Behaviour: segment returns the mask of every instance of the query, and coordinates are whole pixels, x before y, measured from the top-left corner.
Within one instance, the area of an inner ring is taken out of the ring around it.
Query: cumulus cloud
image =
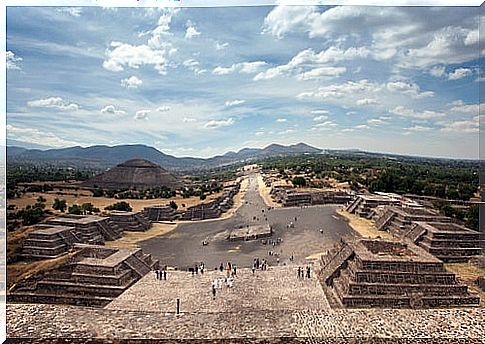
[[[264,20],[263,33],[271,35],[279,39],[286,35],[295,34],[305,34],[312,38],[322,38],[328,41],[342,41],[342,36],[350,36],[361,40],[368,39],[368,49],[371,57],[377,60],[394,60],[401,68],[426,68],[438,64],[451,64],[465,62],[476,58],[476,48],[479,38],[477,27],[479,22],[477,14],[469,11],[450,11],[440,8],[383,7],[378,8],[359,6],[336,6],[322,11],[322,7],[298,6],[288,6],[280,5],[272,10]]]
[[[140,110],[136,112],[134,118],[136,120],[148,120],[148,114],[152,111],[148,110]]]
[[[196,122],[196,119],[194,118],[188,117],[184,117],[183,120],[184,123],[187,123]]]
[[[276,119],[277,124],[278,123],[282,123],[287,122],[287,119],[285,118],[280,118]]]
[[[332,121],[326,121],[324,122],[315,124],[311,129],[314,130],[329,130],[333,128],[337,127],[337,123],[336,123]]]
[[[435,66],[429,70],[429,74],[435,77],[441,77],[445,75],[446,74],[445,70],[446,70],[444,66]]]
[[[409,95],[414,98],[419,98],[430,97],[434,95],[434,92],[430,91],[421,92],[420,86],[415,83],[413,83],[402,81],[394,81],[392,82],[387,83],[387,89],[393,92],[398,92]]]
[[[241,105],[245,103],[245,100],[234,100],[230,101],[226,101],[225,104],[226,107],[229,107]]]
[[[457,121],[450,123],[446,124],[441,130],[442,132],[451,133],[478,133],[479,131],[479,116],[474,116],[471,120],[467,120]]]
[[[136,69],[143,65],[153,65],[156,70],[162,75],[166,74],[166,70],[168,62],[169,51],[162,49],[158,50],[154,50],[147,45],[133,45],[117,42],[111,42],[110,46],[114,49],[106,51],[107,58],[103,63],[103,67],[108,70],[115,72],[123,71],[125,67],[135,68]]]
[[[466,104],[461,100],[457,100],[448,105],[452,106],[451,107],[450,110],[451,112],[466,113],[478,115],[480,109],[480,105],[478,104]]]
[[[353,95],[361,93],[374,93],[380,91],[382,88],[382,86],[376,83],[365,80],[361,80],[359,81],[348,81],[341,84],[337,84],[322,86],[315,90],[311,91],[303,92],[297,95],[297,99],[313,99],[340,98],[349,95]]]
[[[267,63],[263,61],[255,61],[251,62],[245,62],[233,64],[229,67],[223,67],[219,66],[213,69],[212,73],[216,75],[225,75],[230,74],[236,72],[247,74],[251,74],[257,72],[267,65]]]
[[[464,78],[471,75],[472,74],[472,70],[468,68],[457,68],[452,72],[448,74],[448,80],[456,80]]]
[[[236,122],[231,118],[227,118],[229,119],[221,120],[212,120],[208,122],[204,125],[204,128],[209,129],[216,129],[233,125]]]
[[[72,141],[64,139],[60,137],[55,134],[34,128],[26,128],[18,127],[13,125],[7,124],[6,129],[8,138],[28,143],[37,144],[57,148],[73,146],[78,146],[81,144],[78,142]]]
[[[329,118],[327,117],[329,116],[323,115],[319,115],[321,116],[317,116],[313,118],[313,121],[324,121]]]
[[[372,118],[367,121],[368,124],[373,125],[383,125],[388,123],[382,118]]]
[[[191,39],[200,35],[201,34],[197,29],[194,23],[192,23],[189,19],[186,24],[186,29],[185,38],[187,39]]]
[[[406,108],[402,106],[398,106],[393,109],[390,112],[397,115],[404,117],[408,117],[420,119],[430,119],[443,117],[447,116],[443,113],[426,110],[421,112]]]
[[[360,124],[362,125],[358,125],[354,126],[354,129],[361,130],[366,129],[370,129],[370,127],[369,126],[365,124]]]
[[[404,130],[414,132],[427,132],[433,130],[433,128],[432,127],[416,125],[415,126],[407,128],[404,128]]]
[[[313,110],[312,109],[311,114],[318,115],[325,115],[329,114],[329,111],[325,110]]]
[[[188,59],[182,62],[185,67],[192,71],[194,71],[195,74],[199,75],[204,73],[208,71],[205,69],[200,68],[200,62],[194,59]]]
[[[19,63],[23,60],[22,58],[17,56],[11,51],[7,51],[6,54],[6,64],[7,70],[21,70],[21,68],[19,65]]]
[[[74,103],[71,103],[67,101],[60,97],[49,97],[49,98],[34,100],[28,102],[27,105],[30,107],[36,107],[53,108],[57,109],[62,110],[74,111],[79,109],[79,105]]]
[[[103,114],[107,114],[120,115],[125,114],[125,111],[120,110],[116,110],[115,106],[113,105],[108,105],[106,106],[100,110],[100,113]]]
[[[124,79],[121,80],[121,86],[127,88],[139,88],[137,87],[143,84],[142,80],[135,76],[131,76],[131,77]]]
[[[363,47],[343,49],[333,46],[317,53],[312,49],[307,49],[300,52],[296,55],[286,64],[270,68],[263,72],[261,72],[254,77],[254,80],[265,80],[280,76],[289,76],[297,74],[298,78],[303,80],[314,79],[325,77],[336,77],[346,72],[346,67],[337,67],[329,64],[334,64],[342,61],[360,58],[364,58],[368,56],[368,50]]]

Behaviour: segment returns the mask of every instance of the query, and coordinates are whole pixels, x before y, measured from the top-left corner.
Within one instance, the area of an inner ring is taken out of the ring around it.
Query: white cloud
[[[219,51],[224,49],[228,47],[229,45],[230,44],[226,42],[224,43],[216,42],[215,45],[216,50]]]
[[[121,86],[127,88],[139,88],[137,87],[143,84],[142,80],[135,76],[131,76],[131,77],[124,79],[121,80]]]
[[[418,132],[427,132],[433,130],[433,128],[431,127],[416,125],[415,126],[407,128],[405,128],[403,129],[407,131]]]
[[[346,128],[341,130],[343,132],[352,132],[355,130],[352,128]]]
[[[185,123],[197,122],[196,121],[196,119],[195,118],[185,117],[183,119],[184,124]]]
[[[325,110],[313,110],[312,109],[311,114],[320,115],[328,115],[329,113],[329,111]]]
[[[287,122],[287,119],[285,118],[279,118],[275,121],[278,123],[282,123]]]
[[[197,29],[194,23],[192,23],[189,19],[186,24],[186,29],[185,38],[187,39],[191,39],[200,35],[201,34]]]
[[[314,116],[313,121],[324,121],[328,119],[328,116],[324,115],[320,115],[315,117]]]
[[[300,99],[313,98],[319,99],[334,98],[339,98],[343,97],[347,95],[353,95],[366,92],[371,93],[378,92],[383,88],[378,84],[374,83],[367,80],[361,80],[356,82],[354,81],[348,81],[344,83],[324,86],[319,87],[317,90],[313,91],[303,92],[296,96]]]
[[[111,50],[106,50],[106,58],[103,63],[103,67],[108,70],[115,72],[123,71],[125,67],[135,68],[136,69],[143,65],[153,65],[156,70],[162,75],[166,75],[166,69],[169,63],[169,57],[173,54],[174,50],[170,43],[161,42],[159,47],[155,48],[156,44],[153,43],[148,45],[134,45],[114,41],[110,43]]]
[[[227,101],[225,102],[225,106],[228,107],[237,106],[245,103],[245,100],[235,100],[231,101]]]
[[[441,77],[445,75],[446,74],[444,66],[435,66],[429,70],[429,74],[435,77]]]
[[[472,70],[467,68],[457,68],[452,72],[448,74],[448,80],[456,80],[464,78],[471,75],[472,74]]]
[[[360,106],[371,105],[376,105],[380,103],[375,99],[371,98],[363,98],[365,99],[361,99],[357,100],[356,104]]]
[[[20,66],[17,64],[23,60],[22,58],[17,56],[11,51],[7,51],[6,54],[6,66],[7,70],[21,70]]]
[[[54,108],[62,110],[74,111],[79,109],[79,105],[74,103],[68,103],[70,102],[64,100],[60,97],[50,97],[48,98],[30,101],[26,104],[30,107],[37,107]]]
[[[302,80],[306,80],[319,79],[326,78],[337,77],[346,72],[346,68],[344,67],[318,67],[306,72],[302,73],[297,76],[298,79]]]
[[[166,112],[170,111],[170,107],[168,106],[164,106],[166,105],[162,106],[161,106],[156,109],[157,112]]]
[[[368,124],[373,125],[382,125],[387,124],[387,122],[381,118],[372,118],[374,119],[369,119],[367,122]]]
[[[479,131],[479,116],[476,116],[472,118],[474,119],[453,122],[445,125],[441,130],[443,132],[452,133],[450,132],[461,133],[478,133]]]
[[[450,109],[451,112],[466,113],[478,115],[480,108],[479,104],[465,104],[462,100],[458,100],[453,102],[449,105],[453,106]]]
[[[80,16],[82,12],[82,8],[80,7],[63,7],[61,8],[57,8],[57,12],[61,13],[65,13],[70,15],[71,16],[76,17],[80,17]]]
[[[268,64],[263,61],[254,61],[252,62],[246,62],[238,63],[234,64],[229,67],[221,67],[219,66],[213,69],[212,73],[216,75],[225,75],[230,74],[236,72],[248,74],[254,73],[258,72],[262,68]]]
[[[212,120],[208,122],[204,125],[204,128],[209,129],[217,129],[219,128],[233,125],[236,122],[231,118],[224,120]]]
[[[312,130],[330,130],[333,128],[337,127],[337,125],[335,122],[331,121],[326,121],[324,122],[315,124],[311,129]]]
[[[431,91],[421,92],[420,87],[416,83],[412,83],[401,81],[395,81],[387,83],[387,87],[389,91],[396,92],[400,92],[404,94],[409,95],[414,98],[419,98],[430,97],[434,95],[434,92]]]
[[[107,114],[120,115],[125,114],[125,111],[120,110],[116,110],[115,106],[113,105],[108,105],[106,106],[100,110],[100,113],[103,114]]]
[[[135,120],[148,120],[148,114],[152,111],[148,110],[141,110],[137,111],[134,117]]]
[[[408,117],[420,119],[430,119],[443,117],[447,116],[443,113],[426,110],[421,112],[417,112],[411,109],[406,108],[402,106],[398,106],[391,110],[390,111],[391,113],[404,117]]]
[[[332,65],[342,61],[368,57],[368,51],[365,47],[343,49],[333,46],[316,54],[313,49],[307,49],[300,52],[296,55],[286,64],[270,68],[265,71],[258,74],[254,77],[254,80],[265,80],[280,76],[290,76],[294,74],[298,74],[298,78],[304,80],[325,77],[336,77],[346,72],[346,67],[337,67]]]
[[[7,124],[6,127],[7,137],[11,139],[18,140],[23,142],[42,145],[56,148],[73,146],[77,146],[82,145],[78,142],[72,141],[64,139],[52,133],[43,131],[38,129],[30,128],[23,128]]]
[[[359,125],[354,126],[354,128],[358,130],[366,129],[370,129],[371,128],[367,125],[363,124]]]

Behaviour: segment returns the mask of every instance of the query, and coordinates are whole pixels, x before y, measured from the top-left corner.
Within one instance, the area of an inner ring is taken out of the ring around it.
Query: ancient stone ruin
[[[386,195],[370,194],[368,195],[358,195],[345,209],[350,213],[355,214],[361,217],[367,218],[371,218],[373,214],[373,210],[378,206],[391,205],[400,205],[401,201],[402,200]]]
[[[319,279],[330,303],[333,307],[356,308],[378,307],[389,308],[419,308],[479,305],[479,298],[469,294],[467,286],[458,283],[454,274],[445,270],[442,262],[421,248],[413,244],[395,240],[369,239],[342,241],[321,258],[321,270],[319,274]]]
[[[160,221],[171,221],[175,220],[176,216],[176,214],[175,210],[171,207],[167,205],[155,205],[157,206],[153,206],[145,207],[143,211],[144,215],[151,221],[155,222]]]
[[[119,228],[121,228],[125,231],[145,231],[149,229],[152,225],[150,221],[143,212],[116,211],[110,211],[109,216],[110,220]]]
[[[107,248],[103,246],[94,245],[76,244],[72,253],[60,259],[58,263],[14,285],[10,290],[7,296],[8,302],[39,303],[56,303],[89,306],[105,306],[141,278],[152,270],[158,268],[158,261],[152,261],[150,254],[144,254],[141,249],[127,249]]]
[[[454,223],[430,222],[414,222],[410,231],[405,234],[405,238],[410,240],[444,262],[465,262],[481,254],[481,246],[480,233]]]
[[[233,241],[246,240],[256,240],[260,238],[271,237],[273,233],[272,228],[268,225],[260,225],[256,226],[250,226],[238,228],[233,229],[227,237],[227,240]]]
[[[399,238],[403,237],[411,228],[413,221],[426,222],[438,222],[449,223],[452,219],[448,217],[440,215],[438,213],[428,209],[422,208],[407,208],[392,206],[388,206],[383,208],[380,214],[374,217],[377,229],[389,231],[394,236]]]
[[[353,194],[346,191],[333,190],[325,191],[316,191],[300,192],[292,188],[282,187],[276,187],[272,189],[271,194],[277,203],[281,203],[284,207],[316,205],[321,204],[345,204],[353,200],[354,196]]]
[[[51,218],[46,221],[47,224],[54,225],[58,225],[70,227],[73,227],[75,236],[83,243],[94,244],[102,244],[107,240],[115,240],[121,237],[122,233],[122,229],[115,225],[110,218],[91,215],[63,215],[63,216]]]
[[[132,159],[118,165],[109,170],[94,177],[81,184],[86,187],[98,187],[106,189],[113,189],[117,190],[126,189],[135,189],[137,190],[158,187],[166,187],[172,190],[176,189],[182,185],[178,178],[155,163],[142,159]]]
[[[74,228],[72,227],[52,225],[37,225],[37,229],[29,234],[23,245],[22,257],[29,259],[50,259],[59,257],[63,255],[76,243],[80,243],[80,241],[74,233]]]

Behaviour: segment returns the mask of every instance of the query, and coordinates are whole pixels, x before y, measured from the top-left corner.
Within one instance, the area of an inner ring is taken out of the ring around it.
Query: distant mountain
[[[319,154],[323,150],[301,143],[293,145],[287,146],[272,144],[264,148],[244,148],[236,152],[231,152],[206,159],[186,157],[178,158],[164,153],[152,147],[144,145],[121,145],[112,147],[100,145],[83,148],[78,146],[68,148],[43,150],[37,149],[27,149],[15,146],[7,147],[7,163],[39,163],[68,166],[99,168],[109,168],[131,159],[144,159],[169,169],[186,169],[212,167],[276,156],[280,156],[300,154]]]

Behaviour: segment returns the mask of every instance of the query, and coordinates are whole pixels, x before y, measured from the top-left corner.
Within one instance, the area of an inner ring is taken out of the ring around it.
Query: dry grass
[[[375,226],[374,222],[370,220],[362,218],[356,215],[351,214],[343,209],[340,209],[336,211],[346,219],[351,227],[363,237],[368,238],[375,238],[380,237],[386,239],[392,239],[392,236],[387,232],[383,231],[379,231]]]
[[[480,289],[476,283],[477,279],[481,276],[485,276],[485,270],[479,267],[478,263],[467,262],[469,263],[449,263],[445,264],[445,268],[449,271],[455,273],[459,282],[468,285],[470,293],[480,296],[480,307],[485,307],[485,292]]]
[[[7,265],[7,289],[9,289],[15,284],[24,279],[28,278],[37,274],[54,268],[59,266],[63,264],[76,253],[72,252],[63,256],[53,259],[42,260],[36,261],[28,261],[11,264]]]
[[[106,241],[104,246],[115,248],[137,248],[139,242],[155,237],[166,234],[174,230],[178,225],[174,223],[153,223],[152,227],[148,230],[144,232],[133,232],[125,231],[122,238],[114,241]]]
[[[102,197],[93,197],[91,192],[86,190],[82,190],[76,191],[71,190],[65,191],[66,195],[57,195],[55,191],[44,193],[25,193],[21,198],[9,199],[8,201],[8,205],[16,205],[18,209],[24,208],[28,205],[36,204],[36,200],[40,195],[46,199],[46,209],[55,212],[52,208],[53,203],[55,198],[64,199],[68,205],[88,203],[92,203],[96,207],[102,210],[107,206],[120,201],[124,201],[128,202],[134,211],[141,211],[144,207],[152,205],[168,204],[172,200],[176,202],[180,209],[185,209],[182,207],[182,203],[187,207],[193,206],[198,204],[207,203],[222,195],[223,192],[219,192],[208,196],[204,201],[201,201],[199,197],[184,198],[178,195],[169,199],[150,199],[146,200],[130,199],[118,199]]]
[[[12,233],[7,233],[7,263],[14,262],[18,260],[18,256],[21,254],[24,240],[28,237],[29,233],[30,233],[36,229],[35,226],[26,226],[28,227],[23,227],[16,231]]]

